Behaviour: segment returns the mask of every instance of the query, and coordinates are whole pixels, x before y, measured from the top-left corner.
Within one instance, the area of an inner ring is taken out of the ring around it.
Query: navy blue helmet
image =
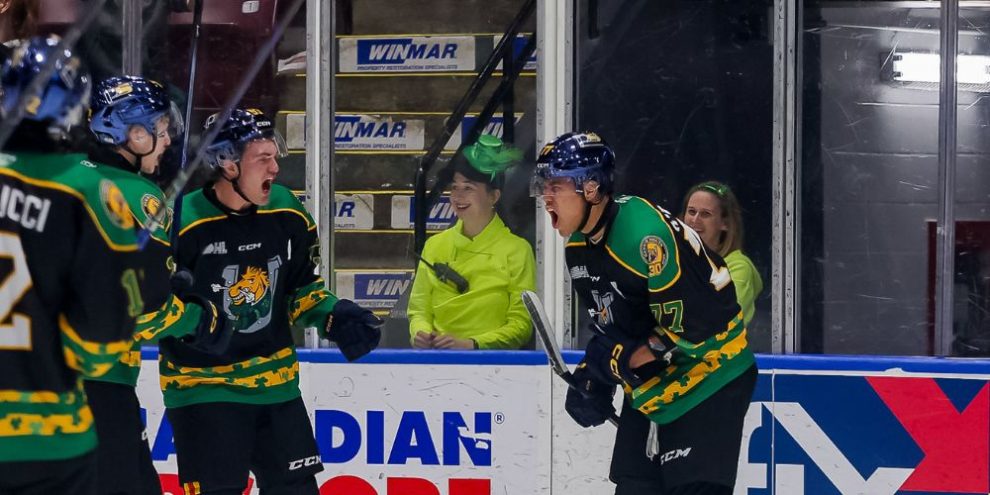
[[[69,50],[65,50],[50,79],[43,84],[41,94],[27,102],[23,119],[49,124],[51,132],[62,135],[83,119],[90,102],[91,81],[87,72],[81,68],[80,60]],[[0,68],[0,85],[2,89],[0,109],[0,118],[6,119],[14,113],[22,94],[50,59],[59,55],[56,51],[60,38],[54,35],[46,37],[36,37],[18,42]]]
[[[577,191],[581,191],[586,180],[595,180],[599,185],[601,193],[608,194],[612,192],[615,163],[614,153],[605,141],[594,132],[569,132],[558,137],[543,147],[538,158],[531,189],[534,195],[538,196],[543,193],[543,186],[546,181],[558,178],[567,178],[572,180]]]
[[[126,144],[128,137],[128,132],[132,126],[141,126],[152,136],[156,135],[156,125],[162,117],[168,117],[170,137],[175,137],[183,132],[183,119],[178,109],[170,99],[164,87],[158,82],[140,77],[130,76],[120,76],[106,79],[98,84],[94,92],[90,129],[101,143],[116,146]]]
[[[220,168],[224,161],[240,162],[241,155],[249,142],[257,140],[272,140],[276,144],[278,157],[283,157],[287,155],[287,148],[282,137],[275,128],[274,122],[259,109],[234,109],[214,141],[206,150],[207,161],[209,165],[215,169]],[[208,117],[204,126],[204,132],[209,133],[221,114],[217,113]]]

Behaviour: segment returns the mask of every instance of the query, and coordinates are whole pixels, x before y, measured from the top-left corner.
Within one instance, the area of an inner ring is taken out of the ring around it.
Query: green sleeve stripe
[[[328,316],[339,299],[327,289],[323,278],[318,278],[317,280],[300,288],[295,292],[289,308],[289,319],[291,324],[299,328],[316,327],[322,334]]]
[[[153,342],[168,336],[179,337],[194,333],[199,323],[202,309],[199,305],[194,304],[188,306],[173,295],[160,310],[142,315],[137,319],[135,340]]]

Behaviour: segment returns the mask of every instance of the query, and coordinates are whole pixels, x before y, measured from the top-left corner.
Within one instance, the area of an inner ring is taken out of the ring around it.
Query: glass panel
[[[935,272],[924,269],[934,257],[934,244],[927,241],[929,222],[937,217],[938,123],[938,86],[930,78],[938,76],[939,8],[930,2],[847,2],[805,1],[801,76],[803,83],[800,177],[800,352],[813,353],[922,355],[932,353],[932,332],[928,322],[930,308],[927,294]]]
[[[643,196],[680,216],[688,189],[702,181],[717,180],[728,185],[740,202],[744,235],[742,251],[753,261],[764,287],[755,300],[755,317],[749,324],[751,345],[758,352],[770,352],[770,306],[772,134],[772,48],[769,0],[664,2],[642,1],[593,2],[585,0],[577,2],[576,55],[576,129],[598,131],[617,153],[617,192]],[[586,329],[585,314],[581,309],[577,328]],[[578,342],[582,347],[589,335],[581,334]]]
[[[191,118],[185,124],[191,133],[189,161],[196,150],[206,117],[220,110],[235,91],[245,73],[292,2],[263,0],[248,2],[204,2]],[[134,2],[141,9],[142,25],[135,33],[141,44],[140,75],[163,83],[184,119],[187,100],[191,42],[193,38],[192,13],[181,9],[178,1]],[[272,54],[264,58],[265,62],[238,106],[244,108],[259,108],[271,118],[293,112],[304,112],[306,99],[305,66],[306,13],[304,7],[297,13]],[[96,81],[123,74],[123,49],[131,40],[123,22],[125,1],[106,1],[102,11],[81,38],[76,49]],[[40,0],[38,4],[37,30],[41,33],[65,33],[81,14],[81,3],[74,0]],[[279,161],[279,171],[276,181],[300,195],[304,195],[306,171],[304,145],[294,141],[294,154]],[[150,177],[166,190],[180,168],[182,140],[178,135],[163,155],[158,172]],[[210,174],[209,167],[203,167],[186,188],[191,191],[205,184]],[[296,336],[297,343],[302,343],[302,334]],[[88,138],[89,132],[84,129],[80,132]]]
[[[522,7],[525,1],[484,2],[363,0],[359,2],[341,2],[337,12],[338,48],[336,84],[335,153],[336,233],[334,251],[337,293],[372,308],[387,321],[381,347],[410,347],[410,338],[406,307],[415,267],[413,227],[413,192],[415,172],[427,150],[442,133],[447,119],[477,76],[501,36]],[[496,210],[511,231],[532,243],[534,238],[534,205],[528,194],[528,167],[519,167],[509,172]],[[512,144],[527,153],[522,163],[533,163],[535,147],[535,64],[530,64],[518,79],[514,91],[515,128]],[[430,188],[434,184],[437,171],[447,165],[499,83],[498,71],[481,92],[430,172]],[[429,236],[450,227],[457,217],[446,194],[427,219]],[[501,136],[505,127],[500,109],[484,132]],[[293,140],[294,121],[302,121],[303,115],[287,115],[288,139]],[[528,37],[535,25],[535,13],[521,28]],[[513,42],[519,52],[527,39],[521,37]]]
[[[954,331],[953,355],[990,357],[990,141],[987,130],[990,125],[990,105],[985,97],[990,90],[990,37],[986,34],[990,25],[990,9],[984,5],[975,6],[968,2],[961,2],[959,29],[958,85],[957,144],[957,176],[955,205],[956,227],[956,244],[954,294]]]

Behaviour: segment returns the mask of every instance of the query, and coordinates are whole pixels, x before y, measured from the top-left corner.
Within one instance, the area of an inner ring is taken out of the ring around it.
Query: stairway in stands
[[[438,0],[416,1],[364,0],[338,2],[338,74],[336,78],[335,167],[336,210],[335,265],[336,292],[342,297],[351,298],[385,316],[410,284],[413,267],[412,195],[415,170],[426,150],[442,131],[446,119],[479,72],[503,32],[521,8],[523,0]],[[282,72],[276,80],[281,105],[276,119],[292,153],[284,162],[283,169],[305,170],[305,75],[303,70]],[[528,65],[515,86],[515,112],[517,124],[535,115],[535,62]],[[493,78],[470,110],[465,122],[451,140],[434,170],[439,169],[450,157],[499,82]],[[431,233],[446,228],[455,217],[445,199],[433,209],[429,223]],[[485,132],[501,135],[501,113],[497,114]],[[393,345],[408,345],[406,337],[386,339]],[[529,19],[522,32],[531,33],[536,19]],[[279,57],[289,58],[292,50],[281,47]],[[300,176],[291,187],[305,188]],[[521,36],[515,43],[520,51],[525,40]],[[289,35],[285,46],[294,37],[299,45],[305,40]]]

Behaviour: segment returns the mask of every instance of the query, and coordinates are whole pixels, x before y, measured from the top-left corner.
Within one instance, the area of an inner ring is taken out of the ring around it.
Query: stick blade
[[[551,366],[556,374],[562,376],[569,372],[554,338],[552,328],[545,312],[543,304],[538,295],[531,291],[523,291],[521,296],[524,304],[531,317],[536,333],[540,340],[547,354]]]

